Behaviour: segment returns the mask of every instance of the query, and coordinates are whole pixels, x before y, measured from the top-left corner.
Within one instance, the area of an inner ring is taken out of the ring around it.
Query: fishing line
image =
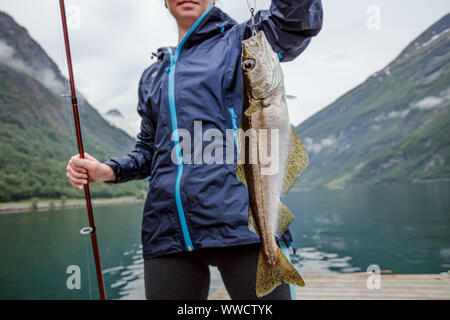
[[[248,8],[251,14],[251,19],[252,35],[255,36],[257,35],[257,32],[255,27],[261,23],[262,19],[261,16],[258,22],[259,23],[255,23],[255,16],[256,4],[256,0],[246,0]]]
[[[63,73],[61,73],[63,77],[63,82],[64,90],[59,94],[65,113],[64,123],[63,124],[66,130],[70,130],[71,141],[72,143],[71,154],[67,154],[67,160],[69,160],[71,156],[77,153],[77,146],[74,120],[72,114],[72,107],[69,102],[70,92],[70,85],[69,81]],[[68,67],[66,59],[65,49],[63,43],[64,43],[63,30],[60,23],[56,23],[59,19],[60,11],[57,4],[54,7],[55,14],[53,15],[56,17],[55,22],[56,37],[59,45],[57,46],[58,60],[64,65],[60,66],[62,70],[67,70]],[[89,241],[84,240],[85,244],[85,261],[87,273],[89,297],[92,301],[92,285],[91,281],[92,277],[90,264],[91,258],[89,252]],[[86,222],[82,222],[82,225],[86,225]]]
[[[75,126],[72,114],[72,107],[69,101],[68,97],[70,97],[70,85],[69,81],[66,76],[61,72],[63,79],[63,84],[64,88],[63,92],[58,93],[64,107],[65,114],[65,118],[64,120],[68,123],[63,123],[68,125],[70,128],[72,147],[73,153],[67,156],[68,161],[71,156],[78,152],[74,151],[77,149],[76,142],[76,135],[74,127]],[[56,35],[58,43],[58,61],[62,62],[61,70],[67,70],[68,66],[67,64],[65,50],[64,45],[63,30],[59,21],[60,11],[56,2],[54,7],[55,15],[55,30],[57,30]]]
[[[72,62],[68,29],[66,13],[64,0],[59,0],[60,14],[64,38],[65,47],[68,71],[69,76],[72,107],[76,132],[78,150],[81,158],[85,158],[84,151],[78,104],[73,68],[72,67]],[[99,291],[101,300],[106,300],[106,294],[105,290],[101,264],[96,231],[94,220],[94,217],[90,192],[89,184],[84,185],[84,192],[89,222],[90,231],[86,234],[90,234],[92,247],[96,270]],[[87,229],[89,228],[83,228],[82,231]]]
[[[58,94],[65,113],[63,121],[63,126],[66,130],[70,130],[71,141],[72,143],[71,154],[67,154],[67,160],[69,160],[71,156],[77,153],[76,136],[74,126],[75,126],[72,114],[72,107],[68,99],[70,96],[70,85],[69,81],[63,73],[61,73],[63,77],[63,91]],[[54,7],[55,26],[54,30],[56,30],[56,38],[58,42],[58,48],[57,53],[58,57],[58,61],[62,63],[61,70],[67,70],[68,66],[65,57],[65,49],[63,45],[64,41],[63,36],[63,30],[61,26],[58,22],[60,11],[56,4]],[[89,241],[84,239],[85,244],[84,248],[85,254],[85,261],[87,273],[89,298],[93,300],[92,279],[92,273],[90,265],[91,257],[89,247]],[[86,222],[82,222],[82,225],[86,225]],[[84,272],[80,273],[83,277]]]
[[[87,239],[83,242],[85,242],[85,247],[86,263],[87,267],[88,283],[88,287],[90,300],[93,300],[92,295],[91,275],[90,263],[91,259],[90,258],[89,241],[88,242]]]
[[[255,10],[256,6],[256,0],[246,0],[248,8],[250,11]]]

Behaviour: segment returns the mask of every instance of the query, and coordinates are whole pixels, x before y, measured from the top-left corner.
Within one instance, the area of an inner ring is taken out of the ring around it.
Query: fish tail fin
[[[264,260],[262,251],[260,251],[258,262],[256,280],[256,293],[259,298],[266,295],[273,291],[276,287],[282,284],[282,283],[293,284],[300,286],[305,286],[304,280],[292,264],[287,259],[282,252],[280,248],[277,248],[280,259],[280,263],[275,267],[270,267]]]

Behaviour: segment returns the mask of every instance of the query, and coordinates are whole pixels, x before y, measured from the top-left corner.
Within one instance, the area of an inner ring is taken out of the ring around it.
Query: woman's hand
[[[81,159],[79,154],[74,156],[70,159],[66,168],[66,175],[73,187],[80,189],[83,189],[84,184],[92,183],[90,184],[108,181],[115,181],[116,179],[115,174],[111,167],[106,164],[101,163],[96,159],[85,152],[84,154],[85,158]]]

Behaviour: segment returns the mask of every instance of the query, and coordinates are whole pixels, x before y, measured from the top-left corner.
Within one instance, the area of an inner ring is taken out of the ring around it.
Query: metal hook
[[[249,0],[247,0],[247,5],[250,11],[251,15],[251,20],[252,34],[253,36],[257,35],[257,32],[255,26],[256,26],[260,24],[262,20],[261,15],[258,23],[255,23],[255,14],[256,0],[253,0],[253,4],[251,6]]]

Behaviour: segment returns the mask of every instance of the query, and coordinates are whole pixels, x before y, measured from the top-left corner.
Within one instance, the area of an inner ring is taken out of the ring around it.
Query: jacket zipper
[[[237,123],[236,118],[237,120],[237,114],[236,116],[235,110],[233,106],[228,107],[231,119],[233,129],[233,133],[236,146],[237,148],[238,146],[238,130]]]
[[[175,152],[177,156],[177,174],[175,186],[175,194],[176,204],[183,236],[187,251],[193,251],[194,249],[190,235],[181,199],[181,180],[183,169],[183,158],[180,145],[176,112],[175,93],[175,73],[177,61],[181,50],[186,40],[193,32],[204,18],[211,10],[214,6],[210,6],[199,18],[190,29],[178,46],[178,47],[174,55],[170,46],[168,49],[170,56],[170,66],[168,69],[169,74],[168,89],[168,96],[173,138],[174,142]]]

